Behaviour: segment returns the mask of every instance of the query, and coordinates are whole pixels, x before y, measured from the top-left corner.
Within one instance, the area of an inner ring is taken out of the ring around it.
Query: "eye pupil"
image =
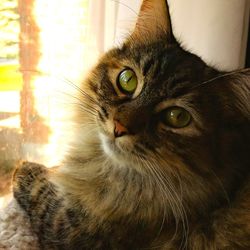
[[[191,120],[191,116],[189,112],[183,108],[179,107],[173,107],[169,108],[163,112],[163,122],[168,126],[175,128],[181,128],[185,127],[189,125]]]
[[[132,75],[127,81],[128,82],[132,79]]]
[[[121,92],[125,93],[126,94],[131,94],[136,90],[137,86],[137,78],[135,72],[130,69],[125,69],[120,73],[117,81],[117,85]]]
[[[178,121],[179,120],[182,118],[183,114],[181,113],[179,113],[177,117]]]

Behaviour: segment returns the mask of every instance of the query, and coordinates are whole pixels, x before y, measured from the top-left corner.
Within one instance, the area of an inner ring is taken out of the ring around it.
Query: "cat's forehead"
[[[178,44],[169,44],[161,40],[147,45],[133,44],[125,45],[121,48],[116,49],[107,54],[105,58],[106,69],[112,81],[115,81],[120,72],[126,68],[132,69],[136,74],[139,80],[143,81],[144,88],[153,89],[159,95],[164,97],[177,95],[184,90],[188,92],[189,89],[209,78],[211,69],[199,58],[196,56],[183,50]]]

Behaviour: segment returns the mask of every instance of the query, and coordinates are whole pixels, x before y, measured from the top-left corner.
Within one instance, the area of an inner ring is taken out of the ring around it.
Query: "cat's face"
[[[165,1],[144,1],[139,18],[134,32],[124,45],[107,53],[93,71],[87,82],[87,87],[93,101],[89,100],[95,111],[88,115],[94,117],[95,125],[98,129],[98,137],[103,153],[115,163],[131,167],[135,166],[142,171],[146,170],[168,175],[181,176],[188,179],[192,175],[189,181],[206,182],[211,189],[221,186],[221,182],[226,186],[233,178],[232,174],[237,168],[237,163],[241,158],[246,166],[245,151],[249,145],[241,142],[244,137],[249,137],[249,132],[246,132],[249,125],[249,107],[243,112],[240,106],[240,88],[231,84],[234,78],[218,77],[222,74],[209,67],[198,57],[183,50],[173,37]],[[155,9],[161,10],[161,14],[151,20],[150,16]],[[215,174],[220,177],[221,181],[216,180]]]
[[[178,151],[182,151],[183,144],[188,144],[191,138],[196,138],[202,134],[204,119],[201,114],[203,111],[196,107],[195,103],[196,99],[195,91],[191,92],[189,90],[204,81],[216,75],[215,71],[209,68],[198,58],[183,51],[176,43],[170,44],[166,44],[165,40],[168,37],[163,37],[162,40],[147,45],[133,44],[125,45],[120,49],[116,49],[110,52],[102,59],[102,63],[98,67],[97,74],[101,73],[96,90],[99,105],[98,115],[96,121],[99,127],[99,133],[102,145],[104,151],[109,157],[120,160],[130,159],[134,156],[146,158],[151,154],[160,153],[164,155],[178,154]]]

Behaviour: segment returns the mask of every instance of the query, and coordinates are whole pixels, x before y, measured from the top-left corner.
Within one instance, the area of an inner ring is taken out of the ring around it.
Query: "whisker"
[[[212,173],[215,178],[217,182],[221,188],[224,194],[226,200],[229,206],[230,204],[230,199],[228,194],[221,180],[212,169],[210,169],[208,170]]]
[[[188,218],[186,212],[186,210],[183,205],[182,196],[181,199],[175,190],[175,188],[173,185],[167,177],[167,176],[160,167],[159,169],[158,167],[159,172],[161,173],[162,177],[168,184],[170,189],[173,193],[176,199],[176,204],[180,214],[184,233],[183,237],[185,241],[185,246],[187,243],[188,237],[187,237],[189,230],[188,222]],[[163,158],[160,154],[156,154],[158,155],[158,159],[160,159],[163,161],[163,165],[166,165],[167,163],[166,161],[165,163],[164,156]],[[180,177],[177,171],[175,173],[180,185],[181,185],[181,182]],[[181,195],[182,193],[183,192],[181,188]],[[181,244],[180,249],[182,245],[183,244]]]
[[[199,88],[204,86],[205,85],[210,84],[208,83],[213,83],[214,81],[225,77],[234,75],[240,73],[250,73],[249,67],[248,69],[242,69],[231,72],[228,72],[224,74],[220,75],[208,80],[201,83],[197,86],[192,87],[191,90]]]
[[[24,72],[35,73],[42,76],[44,76],[53,77],[63,82],[68,84],[68,85],[72,87],[79,92],[82,96],[87,97],[89,101],[93,102],[93,104],[98,104],[98,101],[96,100],[76,84],[70,80],[68,78],[53,74],[47,72],[43,72],[38,70],[27,70],[23,69],[19,71]]]
[[[186,247],[187,245],[189,228],[187,215],[183,205],[182,198],[183,193],[182,188],[180,177],[179,174],[177,178],[181,187],[180,186],[181,197],[178,195],[173,184],[171,184],[171,182],[167,177],[166,173],[164,173],[162,169],[158,166],[158,161],[156,162],[152,159],[145,161],[144,159],[140,158],[140,159],[145,165],[150,172],[152,176],[155,180],[156,181],[158,186],[161,191],[160,193],[164,194],[163,198],[164,204],[165,207],[170,206],[173,214],[176,221],[176,228],[172,238],[170,242],[175,240],[174,239],[176,238],[178,231],[179,219],[181,222],[183,231],[181,243],[179,247],[181,249]],[[162,230],[162,226],[163,228],[165,218],[163,219],[158,235]],[[164,217],[166,217],[166,212],[164,208]],[[168,204],[165,202],[168,201]]]
[[[116,0],[110,0],[124,6],[134,13],[136,16],[137,18],[138,14],[136,11],[126,4],[120,1]]]
[[[162,196],[162,200],[164,203],[164,213],[161,225],[159,231],[157,235],[159,235],[161,232],[163,228],[165,222],[166,216],[166,209],[168,205],[170,206],[176,220],[176,224],[178,225],[178,218],[175,212],[175,207],[169,199],[169,197],[172,197],[171,199],[174,201],[174,200],[173,196],[168,191],[169,190],[166,186],[166,185],[162,179],[161,176],[156,169],[154,165],[149,161],[144,161],[145,165],[147,166],[154,178],[161,192],[159,192]],[[173,237],[174,239],[177,232],[177,228],[176,231]],[[166,201],[168,201],[169,202],[167,206]],[[178,205],[176,208],[178,209]],[[166,193],[167,192],[167,195]]]

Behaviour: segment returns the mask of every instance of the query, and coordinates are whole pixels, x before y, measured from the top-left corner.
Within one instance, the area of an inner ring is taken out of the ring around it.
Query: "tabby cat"
[[[123,45],[108,52],[103,56],[79,89],[79,104],[76,119],[78,126],[75,133],[75,140],[64,161],[59,167],[48,169],[39,164],[25,162],[16,171],[13,178],[14,195],[21,206],[27,212],[34,230],[39,238],[41,249],[116,249],[120,250],[147,249],[250,249],[250,186],[249,182],[250,160],[250,69],[227,73],[217,71],[204,63],[199,57],[184,50],[173,36],[167,3],[163,0],[144,0],[133,32]]]

